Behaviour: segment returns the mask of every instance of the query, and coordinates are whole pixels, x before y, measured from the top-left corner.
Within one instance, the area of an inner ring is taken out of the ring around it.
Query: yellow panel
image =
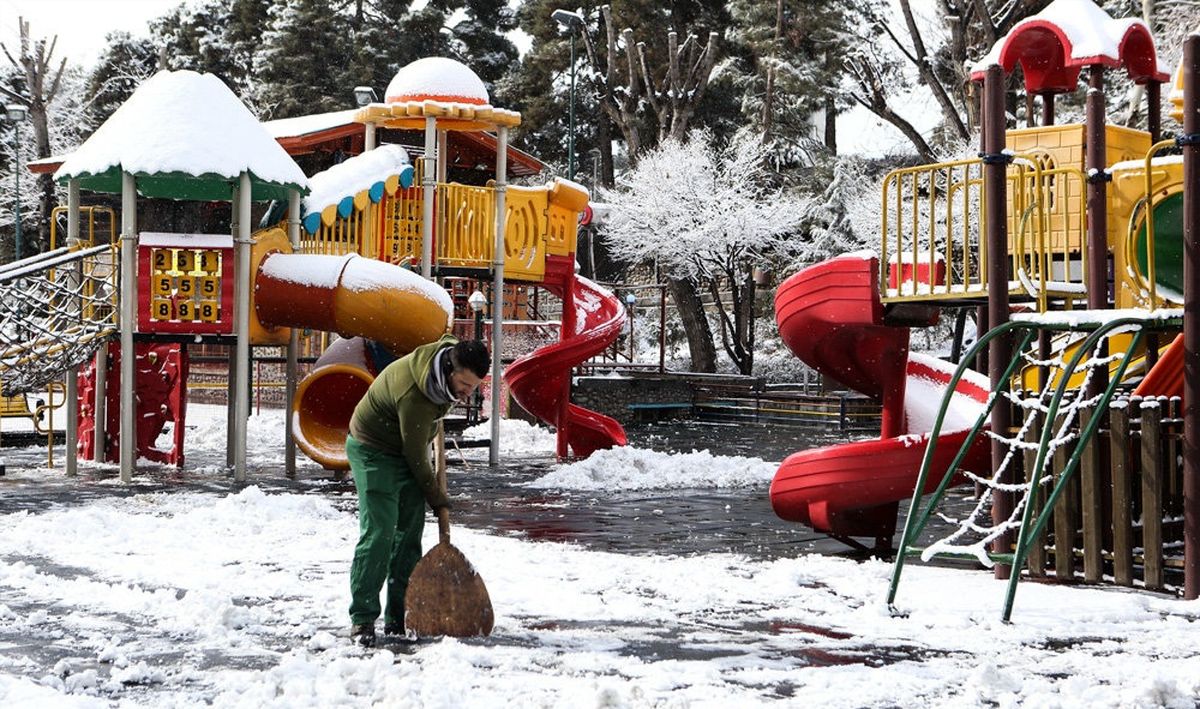
[[[357,210],[364,210],[369,202],[369,197],[367,189],[355,194],[353,202],[354,206]]]
[[[155,271],[164,272],[170,271],[174,264],[174,258],[171,249],[152,249],[152,266]]]
[[[194,321],[196,318],[196,312],[195,303],[190,300],[181,300],[176,303],[176,319],[180,321]]]
[[[174,313],[173,302],[167,298],[154,298],[151,304],[151,316],[153,320],[157,320],[168,321],[173,319]]]
[[[197,279],[197,284],[199,295],[204,298],[220,298],[220,285],[221,279],[213,276],[207,276]]]
[[[197,261],[196,270],[201,273],[214,274],[219,274],[221,271],[221,252],[216,250],[202,250],[197,253]]]
[[[174,280],[171,276],[163,274],[156,274],[153,279],[153,295],[158,296],[166,297],[171,295],[174,288]]]
[[[176,270],[185,273],[192,272],[195,268],[195,252],[190,249],[180,249],[176,251]]]
[[[201,300],[196,304],[199,320],[206,322],[215,322],[219,320],[220,316],[220,303],[216,300]]]

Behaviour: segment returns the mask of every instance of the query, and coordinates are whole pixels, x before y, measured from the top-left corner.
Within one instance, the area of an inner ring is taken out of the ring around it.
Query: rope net
[[[960,471],[967,480],[976,484],[975,504],[967,513],[957,516],[939,510],[936,515],[954,528],[950,534],[933,542],[922,551],[921,557],[924,562],[938,555],[972,556],[988,568],[995,564],[989,556],[992,543],[1010,531],[1014,538],[1022,523],[1022,517],[1033,492],[1043,500],[1056,479],[1053,469],[1054,453],[1060,448],[1073,445],[1080,437],[1080,413],[1095,407],[1103,397],[1103,392],[1091,393],[1096,376],[1107,377],[1109,370],[1127,356],[1124,351],[1106,355],[1105,350],[1112,337],[1138,330],[1140,326],[1132,325],[1114,330],[1109,337],[1100,339],[1092,352],[1077,365],[1052,422],[1046,423],[1051,401],[1062,377],[1067,370],[1072,347],[1062,348],[1058,354],[1047,359],[1039,359],[1036,351],[1030,350],[1019,355],[1027,366],[1037,368],[1047,376],[1041,376],[1041,389],[1032,391],[1005,391],[1000,394],[1005,400],[996,405],[1011,405],[1021,418],[1021,424],[1011,438],[990,430],[985,433],[990,439],[1004,444],[1006,452],[1001,464],[988,476],[981,476],[966,470]],[[1004,519],[994,521],[992,511],[997,491],[1013,493],[1012,512]],[[1037,470],[1033,470],[1041,442],[1042,428],[1047,425],[1054,426],[1046,451]],[[1003,482],[1017,479],[1024,482]]]
[[[117,269],[113,250],[107,245],[75,251],[60,249],[0,268],[0,382],[6,395],[26,393],[41,389],[90,357],[103,342],[117,331]]]

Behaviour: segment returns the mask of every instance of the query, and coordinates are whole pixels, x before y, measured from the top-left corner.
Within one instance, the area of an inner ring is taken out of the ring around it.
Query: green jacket
[[[447,497],[439,488],[430,459],[429,447],[435,438],[438,430],[436,423],[447,414],[452,405],[439,406],[423,393],[434,355],[443,348],[455,345],[459,341],[448,333],[436,342],[421,346],[384,368],[355,408],[350,424],[350,433],[359,442],[404,458],[414,478],[421,487],[430,506],[434,508],[448,504]]]

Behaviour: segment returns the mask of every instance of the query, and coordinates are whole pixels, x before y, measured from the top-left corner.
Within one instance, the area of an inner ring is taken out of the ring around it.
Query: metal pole
[[[369,151],[375,149],[377,146],[377,139],[376,126],[374,122],[368,122],[365,124],[364,139],[364,150]]]
[[[15,260],[19,261],[22,257],[23,244],[21,214],[20,183],[19,178],[21,165],[19,157],[20,151],[20,137],[19,132],[20,120],[14,122],[14,154],[16,158],[14,168],[15,198],[14,220],[15,230]]]
[[[501,378],[501,356],[503,321],[503,303],[505,252],[508,127],[498,126],[497,131],[497,145],[495,186],[496,220],[493,264],[494,278],[493,286],[492,325],[491,405],[489,465],[497,465],[499,458]]]
[[[235,313],[237,389],[236,393],[234,478],[238,483],[246,480],[246,442],[249,413],[249,313],[250,291],[250,215],[252,192],[249,173],[243,171],[240,175],[238,201],[236,206],[238,213],[238,234],[235,240]]]
[[[1183,130],[1188,140],[1183,148],[1184,188],[1184,338],[1185,342],[1184,371],[1184,456],[1183,487],[1185,516],[1184,525],[1184,599],[1191,600],[1200,597],[1200,360],[1200,290],[1196,281],[1200,276],[1200,147],[1193,142],[1200,131],[1200,35],[1193,34],[1185,40],[1183,65],[1184,97]]]
[[[66,373],[66,404],[65,475],[72,476],[77,475],[78,451],[78,390],[77,386],[78,368],[73,366]],[[71,178],[68,182],[68,222],[67,245],[73,247],[79,244],[80,216],[80,188],[78,178]],[[81,282],[82,272],[77,264],[74,268],[73,287],[78,288]],[[82,304],[76,298],[72,305],[77,315],[83,315],[79,310]]]
[[[571,65],[570,78],[569,119],[568,150],[568,179],[573,181],[575,173],[575,96],[576,74],[576,41],[574,28],[572,25],[570,44],[570,61]]]
[[[665,348],[666,336],[665,332],[666,310],[666,287],[659,284],[660,298],[660,321],[659,344],[659,373],[665,373]]]
[[[226,396],[227,412],[226,445],[226,467],[232,470],[235,466],[236,454],[236,408],[237,392],[239,388],[236,346],[229,346],[228,351],[228,379]],[[232,190],[230,202],[231,216],[231,238],[236,242],[240,231],[239,212],[237,206],[240,201],[240,189],[236,184]],[[236,324],[236,304],[234,316]],[[235,304],[237,294],[235,286]]]
[[[134,175],[122,171],[122,226],[120,258],[120,333],[121,349],[120,372],[120,413],[119,436],[120,478],[123,483],[131,483],[136,457],[134,377],[136,355],[133,336],[136,299],[136,275],[137,223],[136,218],[137,190]]]
[[[437,133],[437,173],[436,178],[439,183],[448,183],[448,131],[440,129]]]
[[[298,375],[298,366],[299,328],[292,327],[287,348],[287,358],[285,378],[285,475],[293,479],[296,475],[296,449],[290,414],[296,392]],[[300,241],[300,208],[301,204],[300,193],[292,189],[289,193],[288,216],[288,237],[294,251],[299,251]],[[374,124],[368,124],[369,132],[372,137]]]
[[[437,134],[436,127],[436,117],[428,116],[425,123],[425,154],[423,158],[423,173],[422,177],[423,195],[422,249],[421,272],[422,276],[427,279],[431,278],[431,268],[434,232],[433,226],[437,168],[436,151]]]
[[[984,86],[986,112],[984,116],[984,153],[992,159],[983,166],[984,189],[986,196],[985,222],[987,237],[988,275],[988,321],[992,329],[1009,321],[1007,205],[1006,182],[1007,164],[999,158],[1005,147],[1006,132],[1004,102],[1004,73],[1000,66],[992,65],[987,70]],[[989,374],[992,391],[998,391],[1003,384],[1004,372],[1011,358],[1011,343],[1009,337],[996,337],[989,345]],[[1013,507],[1012,493],[996,490],[992,512],[993,524],[1001,524],[1010,518]],[[1005,402],[994,407],[991,416],[991,430],[999,436],[1008,436],[1011,425],[1011,411]],[[1007,452],[1004,442],[993,440],[991,448],[992,471],[1000,469]],[[1012,533],[1007,533],[995,540],[993,550],[1010,554],[1013,541]],[[996,579],[1007,579],[1010,572],[1010,566],[997,564],[995,568]],[[1010,465],[1000,482],[1010,483],[1015,481],[1015,469]]]
[[[103,462],[107,460],[107,399],[108,343],[104,343],[98,349],[94,358],[95,370],[95,380],[93,410],[94,414],[93,447],[93,460],[97,462]]]
[[[1042,107],[1041,126],[1047,126],[1054,125],[1055,121],[1055,94],[1049,92],[1041,94],[1042,102]]]

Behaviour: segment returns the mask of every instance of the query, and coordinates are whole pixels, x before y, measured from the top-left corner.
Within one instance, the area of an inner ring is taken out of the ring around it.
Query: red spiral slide
[[[889,541],[895,529],[897,502],[912,495],[935,415],[954,368],[933,357],[909,354],[909,325],[933,323],[924,313],[924,322],[887,317],[878,296],[879,261],[873,254],[849,254],[815,265],[792,276],[777,289],[775,300],[777,324],[784,343],[807,365],[883,403],[881,439],[847,443],[797,452],[783,461],[770,486],[771,504],[778,516],[839,537],[867,536]],[[935,453],[935,465],[926,488],[932,491],[957,452],[988,395],[987,379],[973,374],[960,380]],[[963,467],[985,473],[990,464],[988,443],[982,435],[973,444]]]
[[[557,428],[559,432],[559,456],[566,456],[568,444],[575,457],[586,457],[596,450],[626,445],[627,441],[624,429],[615,419],[569,403],[567,383],[573,367],[604,350],[618,337],[626,317],[624,308],[613,294],[589,280],[569,272],[554,276],[549,262],[545,287],[563,300],[562,336],[559,342],[544,346],[513,362],[503,373],[515,400],[533,415]]]

